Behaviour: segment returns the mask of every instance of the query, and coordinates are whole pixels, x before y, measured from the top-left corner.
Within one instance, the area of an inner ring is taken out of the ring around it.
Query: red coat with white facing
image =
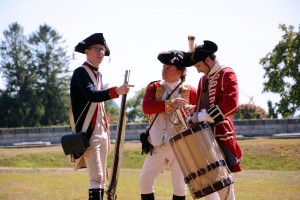
[[[235,72],[231,68],[222,66],[218,64],[216,64],[207,76],[204,76],[200,79],[197,92],[197,103],[202,97],[202,90],[204,85],[205,77],[208,78],[209,105],[207,112],[214,120],[215,124],[213,128],[214,134],[217,140],[219,140],[221,146],[226,147],[225,149],[229,150],[229,154],[233,154],[232,158],[233,158],[235,163],[233,167],[229,167],[232,172],[236,172],[241,171],[240,160],[242,158],[242,154],[241,150],[236,141],[236,134],[233,121],[232,116],[238,109],[238,85],[237,78]],[[202,107],[200,102],[197,107],[198,113]]]
[[[164,90],[164,86],[161,83],[161,81],[156,81],[151,83],[147,86],[144,98],[143,97],[142,107],[144,114],[152,114],[161,113],[166,111],[166,103],[164,100],[158,99],[156,98],[158,97],[157,92],[157,88],[160,87]],[[189,85],[184,83],[189,90],[189,104],[194,105],[196,105],[197,94],[195,88]],[[180,92],[182,89],[180,89],[181,85],[179,88]]]

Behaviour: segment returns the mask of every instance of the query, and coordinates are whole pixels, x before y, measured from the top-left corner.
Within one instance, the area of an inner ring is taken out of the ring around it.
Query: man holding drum
[[[228,166],[231,172],[237,172],[241,171],[240,161],[242,157],[242,152],[236,141],[236,135],[232,118],[232,115],[238,110],[238,86],[236,74],[231,68],[220,65],[216,58],[215,53],[218,49],[217,45],[211,41],[205,40],[203,44],[197,46],[188,53],[188,66],[193,66],[197,69],[198,73],[205,73],[200,79],[197,92],[197,112],[192,113],[188,118],[187,123],[192,124],[205,121],[211,124],[213,133],[220,146],[223,151]],[[230,200],[235,199],[233,184],[230,187],[229,191],[227,187],[207,196],[205,198],[209,200],[214,199],[226,199]]]
[[[184,61],[185,59],[186,53],[181,51],[170,51],[166,52],[163,52],[158,55],[158,60],[163,63],[162,76],[163,81],[156,81],[152,82],[148,85],[143,99],[142,106],[144,114],[149,115],[150,123],[155,119],[151,128],[148,140],[153,146],[152,154],[148,153],[141,172],[139,181],[141,197],[142,200],[154,200],[154,182],[158,175],[164,170],[165,166],[169,166],[171,171],[173,191],[173,200],[185,200],[186,192],[186,186],[184,180],[184,176],[181,171],[178,161],[176,159],[169,142],[170,138],[181,131],[179,125],[180,124],[172,123],[177,112],[175,110],[184,108],[186,112],[190,113],[194,111],[196,103],[196,89],[185,83],[186,70]],[[156,118],[154,117],[158,114]]]

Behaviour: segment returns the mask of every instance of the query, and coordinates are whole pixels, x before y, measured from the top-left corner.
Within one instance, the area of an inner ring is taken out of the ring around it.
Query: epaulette
[[[159,80],[154,81],[150,82],[147,86],[147,90],[153,83],[160,82],[160,80]]]
[[[148,84],[149,85],[150,85],[156,82],[160,82],[160,80],[155,80],[157,81],[153,81]]]

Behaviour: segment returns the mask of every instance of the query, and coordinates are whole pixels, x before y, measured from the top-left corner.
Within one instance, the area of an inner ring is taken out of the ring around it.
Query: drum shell
[[[178,161],[182,171],[185,177],[185,181],[189,187],[189,189],[194,198],[200,198],[207,195],[219,190],[235,182],[231,173],[226,164],[225,160],[215,139],[210,128],[209,124],[204,122],[205,123],[198,123],[189,129],[181,133],[174,136],[170,139],[170,143],[173,151]]]

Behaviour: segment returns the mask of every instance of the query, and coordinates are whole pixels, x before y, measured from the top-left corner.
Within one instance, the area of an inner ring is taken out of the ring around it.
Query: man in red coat
[[[172,50],[174,51],[163,52],[158,55],[158,60],[163,64],[162,73],[162,80],[153,82],[148,85],[143,100],[142,106],[144,114],[150,115],[150,124],[155,119],[151,128],[148,140],[153,146],[152,153],[148,153],[141,171],[139,185],[142,200],[154,200],[154,183],[156,178],[163,171],[166,166],[169,166],[171,171],[173,192],[173,200],[186,200],[186,187],[183,174],[172,150],[169,139],[181,131],[180,125],[174,124],[171,119],[175,112],[175,109],[184,107],[188,113],[194,111],[196,103],[196,89],[185,83],[186,69],[183,62],[186,54],[185,52]]]
[[[205,73],[200,79],[197,92],[197,112],[191,114],[186,122],[189,124],[205,121],[211,124],[213,128],[212,129],[214,135],[224,153],[227,164],[232,173],[241,171],[240,161],[242,157],[242,152],[236,141],[236,134],[233,123],[232,116],[238,109],[238,84],[235,72],[230,68],[219,64],[219,63],[216,59],[215,53],[218,48],[214,42],[206,40],[205,39],[204,44],[196,46],[190,53],[189,59],[190,65],[195,67],[199,73]],[[230,187],[230,193],[226,194],[228,188],[224,188],[213,194],[206,196],[206,199],[226,199],[235,199],[234,193],[233,183]]]

